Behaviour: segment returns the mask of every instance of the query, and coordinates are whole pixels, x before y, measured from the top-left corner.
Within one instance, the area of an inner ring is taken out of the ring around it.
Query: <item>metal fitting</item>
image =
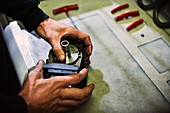
[[[69,51],[69,41],[65,40],[64,39],[61,43],[61,45],[64,51],[67,52]]]

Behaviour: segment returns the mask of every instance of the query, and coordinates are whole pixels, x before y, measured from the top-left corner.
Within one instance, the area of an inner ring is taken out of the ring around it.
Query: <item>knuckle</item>
[[[41,74],[40,70],[36,69],[34,70],[35,74],[41,75],[39,74]]]
[[[80,76],[76,76],[78,77],[76,78],[78,83],[81,82],[82,78],[81,80],[81,75],[78,75]]]
[[[81,81],[81,77],[77,75],[75,75],[70,77],[64,78],[68,80],[66,81],[69,81],[75,83],[79,83]]]
[[[78,99],[82,100],[80,99],[82,99],[86,96],[85,95],[84,93],[80,91],[78,94],[77,98],[78,96]]]
[[[31,73],[30,71],[28,75],[30,76],[31,75],[35,75],[40,74],[40,71],[39,71],[35,69],[31,71]]]
[[[58,45],[54,45],[53,47],[53,51],[59,52],[57,51],[60,49]]]
[[[72,32],[74,32],[72,31],[76,29],[75,28],[71,26],[67,26],[64,31],[66,33],[64,33],[66,36]]]
[[[64,99],[65,98],[64,95],[65,92],[59,88],[60,89],[56,89],[59,91],[56,92],[58,92],[56,96],[60,99]]]
[[[84,35],[85,39],[84,37],[85,40],[90,40],[90,36],[87,34]]]
[[[66,77],[67,81],[75,81],[75,77],[67,77],[67,79]]]
[[[29,75],[34,75],[35,73],[35,71],[33,70],[31,71],[30,71],[28,75],[31,76]]]
[[[81,103],[78,101],[70,104],[73,106],[77,106]]]
[[[87,39],[90,39],[90,37],[87,33],[86,35]]]

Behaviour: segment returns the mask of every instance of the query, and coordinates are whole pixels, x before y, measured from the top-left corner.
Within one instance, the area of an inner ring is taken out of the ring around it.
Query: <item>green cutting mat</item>
[[[56,20],[62,19],[67,17],[65,13],[62,13],[57,15],[53,15],[52,11],[55,9],[68,5],[78,4],[79,9],[77,10],[75,10],[69,11],[72,16],[81,14],[82,13],[83,13],[97,9],[107,6],[112,4],[111,0],[42,0],[39,6],[42,10],[52,18]]]

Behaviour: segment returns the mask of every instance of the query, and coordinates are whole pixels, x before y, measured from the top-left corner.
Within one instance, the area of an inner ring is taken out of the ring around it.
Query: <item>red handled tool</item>
[[[116,12],[125,8],[129,7],[129,5],[128,4],[125,4],[121,5],[111,10],[111,12],[112,14]]]
[[[126,29],[128,31],[129,31],[140,24],[143,23],[143,19],[140,19],[136,21],[129,25]]]
[[[133,11],[129,12],[126,12],[115,17],[116,22],[117,21],[120,20],[124,18],[127,18],[129,16],[138,16],[139,15],[139,11]]]
[[[78,5],[76,4],[74,5],[65,6],[54,10],[53,9],[53,14],[58,14],[62,12],[65,12],[66,14],[69,18],[71,22],[76,29],[78,29],[76,25],[72,19],[71,14],[70,16],[69,10],[74,10],[78,9]]]

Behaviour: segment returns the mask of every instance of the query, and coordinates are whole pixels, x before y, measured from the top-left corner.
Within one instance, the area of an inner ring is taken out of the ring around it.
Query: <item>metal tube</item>
[[[61,43],[61,45],[64,51],[67,52],[69,51],[69,41],[65,40],[64,39]]]

